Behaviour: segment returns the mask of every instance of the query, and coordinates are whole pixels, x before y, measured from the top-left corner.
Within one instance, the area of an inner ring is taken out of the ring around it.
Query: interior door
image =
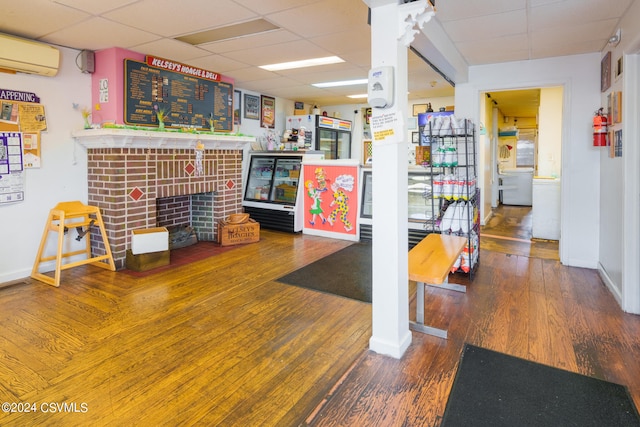
[[[324,129],[320,128],[319,131],[319,143],[318,150],[323,151],[326,159],[336,159],[337,151],[337,136],[335,131],[330,129]]]

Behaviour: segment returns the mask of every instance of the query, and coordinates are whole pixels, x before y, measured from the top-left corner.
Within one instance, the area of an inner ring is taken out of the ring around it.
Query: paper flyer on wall
[[[6,203],[19,202],[24,200],[24,173],[22,145],[22,132],[0,132],[0,204]]]
[[[23,154],[23,165],[25,169],[34,168],[39,168],[41,165],[40,140],[41,131],[47,130],[47,124],[44,107],[35,93],[3,89],[0,89],[0,132],[22,132]]]
[[[373,137],[373,143],[377,145],[400,144],[405,136],[404,127],[404,121],[401,113],[397,111],[390,111],[392,112],[374,114],[372,115],[370,126]]]

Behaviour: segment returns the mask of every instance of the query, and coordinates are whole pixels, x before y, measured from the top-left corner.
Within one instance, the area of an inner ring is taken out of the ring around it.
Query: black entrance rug
[[[295,271],[277,279],[277,281],[288,284],[329,293],[370,303],[372,299],[372,282],[371,245],[364,243],[355,243],[343,249]]]
[[[640,418],[626,387],[616,384],[524,360],[504,354],[466,344],[463,351],[441,426],[445,427],[470,426],[538,426],[542,427],[591,426],[597,427],[612,426],[640,426]]]

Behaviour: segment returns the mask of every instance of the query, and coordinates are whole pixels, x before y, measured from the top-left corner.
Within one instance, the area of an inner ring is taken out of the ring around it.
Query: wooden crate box
[[[217,231],[218,242],[221,246],[225,246],[249,243],[258,242],[260,238],[260,227],[259,223],[252,219],[248,219],[248,221],[243,223],[231,223],[226,220],[219,221]]]

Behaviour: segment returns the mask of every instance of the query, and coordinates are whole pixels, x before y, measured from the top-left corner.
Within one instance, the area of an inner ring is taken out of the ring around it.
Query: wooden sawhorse
[[[49,213],[31,275],[35,279],[59,288],[61,271],[66,269],[85,264],[93,264],[112,271],[116,270],[104,225],[99,208],[92,206],[85,205],[79,201],[59,202]],[[78,241],[85,237],[85,249],[64,253],[63,249],[65,232],[73,226],[78,230]],[[99,227],[105,248],[106,254],[93,257],[91,256],[90,227],[94,224]],[[42,256],[45,248],[48,235],[50,231],[58,233],[56,256]],[[39,272],[40,263],[55,260],[55,267],[54,278]],[[87,258],[62,265],[62,258],[85,254]]]
[[[409,279],[417,282],[416,301],[416,322],[410,322],[410,329],[419,332],[447,339],[447,330],[440,329],[425,325],[424,320],[424,289],[426,285],[440,287],[460,292],[466,292],[466,286],[447,282],[452,267],[462,252],[467,242],[466,238],[459,236],[436,234],[428,234],[424,239],[410,250],[408,255],[409,273]]]

